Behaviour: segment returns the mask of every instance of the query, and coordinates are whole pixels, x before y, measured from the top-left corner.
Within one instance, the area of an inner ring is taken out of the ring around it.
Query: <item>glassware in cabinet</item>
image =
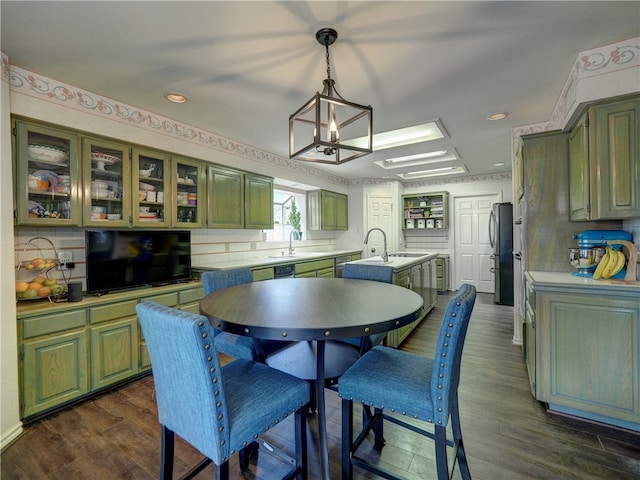
[[[80,178],[78,164],[78,137],[73,133],[17,120],[14,125],[15,142],[16,180],[17,184],[15,189],[16,201],[16,224],[24,225],[77,226],[81,224]]]
[[[204,195],[205,190],[206,174],[205,167],[201,161],[188,159],[180,157],[172,157],[173,164],[172,177],[172,184],[175,195],[173,202],[173,225],[190,228],[202,227],[204,223],[204,210],[206,205]]]
[[[169,155],[159,152],[134,148],[132,158],[133,199],[132,206],[133,224],[137,226],[158,227],[171,226],[171,193],[169,180],[171,171]]]
[[[130,148],[125,145],[109,141],[89,138],[83,138],[82,159],[84,174],[84,224],[88,226],[128,226],[131,213],[130,159]]]

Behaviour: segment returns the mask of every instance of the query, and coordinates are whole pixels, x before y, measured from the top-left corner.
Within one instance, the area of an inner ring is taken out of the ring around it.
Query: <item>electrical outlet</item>
[[[59,252],[58,255],[58,259],[60,263],[60,264],[64,265],[73,261],[73,257],[72,252]]]

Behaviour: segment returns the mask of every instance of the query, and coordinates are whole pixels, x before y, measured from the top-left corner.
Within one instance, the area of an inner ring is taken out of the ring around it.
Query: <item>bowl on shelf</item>
[[[46,145],[30,144],[28,147],[28,154],[31,159],[35,161],[41,161],[58,164],[63,162],[68,159],[68,155],[65,151],[55,147]]]
[[[115,214],[111,213],[113,214],[107,214],[106,216],[107,220],[120,220],[121,218],[121,214]]]
[[[154,191],[155,189],[156,188],[152,185],[147,183],[141,182],[139,182],[139,189],[142,191]]]

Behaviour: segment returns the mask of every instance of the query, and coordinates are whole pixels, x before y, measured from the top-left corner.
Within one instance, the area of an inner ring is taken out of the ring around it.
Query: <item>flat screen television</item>
[[[87,289],[87,293],[100,294],[112,291],[147,286],[153,286],[183,282],[191,279],[191,246],[190,231],[160,230],[155,231],[117,230],[85,230]]]

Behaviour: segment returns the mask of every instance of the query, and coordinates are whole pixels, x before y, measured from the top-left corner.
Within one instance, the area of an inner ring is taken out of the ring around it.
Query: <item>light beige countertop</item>
[[[617,294],[637,296],[640,303],[640,284],[629,284],[614,280],[595,280],[590,277],[583,277],[572,275],[571,273],[561,272],[527,271],[527,273],[537,288],[541,287],[558,288],[565,287],[572,290],[605,291],[614,292]]]
[[[425,262],[434,259],[440,255],[436,252],[432,253],[426,252],[396,252],[389,255],[388,263],[383,261],[381,256],[375,256],[347,263],[358,263],[370,265],[391,266],[395,270],[400,270],[406,267]]]
[[[193,264],[191,269],[198,270],[223,270],[246,267],[253,268],[266,267],[284,264],[299,263],[311,260],[327,259],[346,255],[361,254],[361,250],[336,250],[324,252],[301,252],[290,255],[279,255],[265,256],[248,259],[235,260],[222,262],[217,262],[198,264]]]

